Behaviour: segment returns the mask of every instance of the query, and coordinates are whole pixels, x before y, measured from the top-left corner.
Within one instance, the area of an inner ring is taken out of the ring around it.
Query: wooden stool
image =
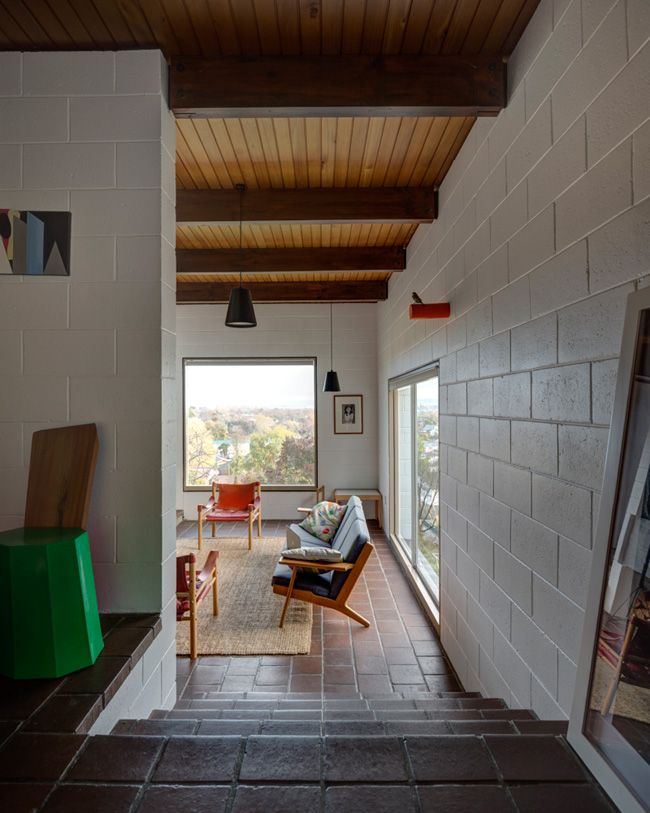
[[[346,502],[351,496],[356,495],[361,501],[375,502],[375,508],[376,518],[378,522],[379,528],[383,528],[383,511],[382,496],[380,491],[375,489],[334,489],[334,501],[338,503]]]

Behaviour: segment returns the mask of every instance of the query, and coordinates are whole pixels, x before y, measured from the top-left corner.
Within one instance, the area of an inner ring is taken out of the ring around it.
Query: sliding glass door
[[[416,568],[437,604],[439,591],[440,530],[439,515],[439,433],[438,370],[436,366],[391,382],[393,422],[393,533],[403,548],[411,564]]]

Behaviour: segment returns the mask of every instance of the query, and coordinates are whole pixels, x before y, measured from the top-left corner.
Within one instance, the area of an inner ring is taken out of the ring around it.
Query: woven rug
[[[219,550],[218,569],[219,616],[213,617],[211,596],[203,600],[198,609],[198,652],[202,655],[277,655],[306,654],[311,650],[312,606],[299,601],[291,601],[282,630],[278,626],[284,599],[272,592],[271,577],[286,543],[283,537],[253,538],[253,549],[249,552],[246,538],[221,538],[216,540],[204,539],[202,550],[199,554],[196,539],[178,539],[177,554],[197,553],[197,567],[201,567],[210,549]],[[177,622],[177,655],[189,654],[189,622]]]

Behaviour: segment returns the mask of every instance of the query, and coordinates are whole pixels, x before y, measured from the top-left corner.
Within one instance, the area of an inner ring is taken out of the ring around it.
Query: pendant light
[[[330,353],[331,369],[327,372],[323,386],[323,392],[338,392],[341,390],[337,374],[333,369],[333,306],[330,302]]]
[[[239,286],[232,289],[230,293],[229,302],[225,323],[227,327],[244,328],[251,328],[257,325],[252,299],[251,292],[242,286],[242,264],[241,260],[242,246],[242,218],[243,195],[245,188],[245,184],[237,184],[236,188],[239,192],[239,242],[240,264],[240,275]]]

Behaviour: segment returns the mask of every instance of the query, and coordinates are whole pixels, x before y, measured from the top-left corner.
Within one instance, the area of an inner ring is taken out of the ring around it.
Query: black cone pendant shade
[[[240,264],[240,275],[239,286],[232,289],[230,293],[227,313],[225,321],[225,325],[229,327],[242,328],[251,328],[257,325],[253,304],[251,292],[242,286],[242,273]],[[238,184],[236,187],[240,194],[239,201],[239,249],[241,254],[242,246],[242,209],[243,193],[246,187],[242,184]]]
[[[339,392],[341,388],[339,382],[337,373],[332,369],[327,372],[323,386],[323,392]],[[331,367],[333,367],[333,307],[330,303],[330,340],[331,362]]]
[[[250,290],[243,287],[236,287],[231,290],[229,298],[229,303],[225,322],[226,326],[240,328],[255,327],[257,324]]]

